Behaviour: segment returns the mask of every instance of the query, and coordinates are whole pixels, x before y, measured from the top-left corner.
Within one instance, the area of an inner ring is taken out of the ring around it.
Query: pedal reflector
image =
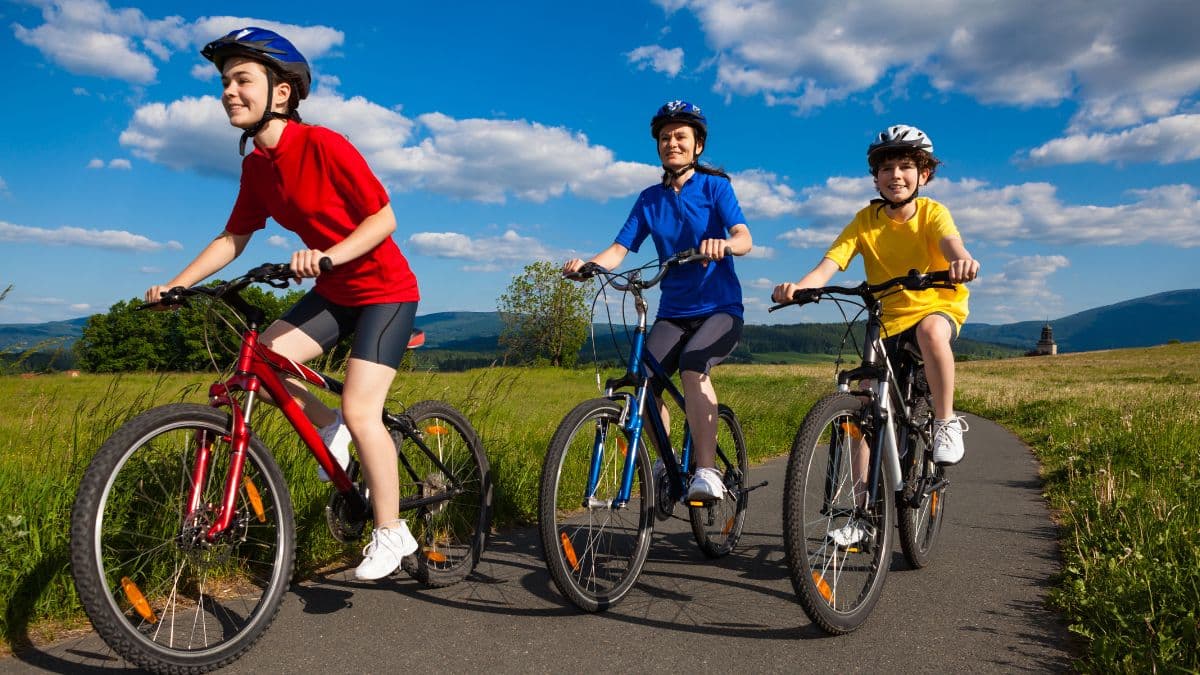
[[[579,567],[579,562],[576,553],[568,535],[564,532],[560,534],[560,539],[562,543],[562,548],[565,556],[572,569],[578,571]]]
[[[261,523],[266,523],[266,519],[264,505],[260,493],[251,479],[247,476],[243,476],[243,485],[249,501],[257,519]]]
[[[706,506],[706,502],[696,500],[692,500],[688,502],[688,506],[695,507],[702,507]]]
[[[122,577],[121,582],[122,588],[126,597],[138,614],[145,620],[150,623],[157,623],[157,618],[150,606],[147,600],[138,587],[129,577]]]
[[[832,604],[832,599],[833,593],[830,586],[819,572],[814,571],[812,574],[812,578],[818,592],[826,602]]]

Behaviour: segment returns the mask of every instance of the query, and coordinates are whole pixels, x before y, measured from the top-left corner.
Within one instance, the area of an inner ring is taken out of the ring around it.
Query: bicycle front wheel
[[[544,463],[539,493],[539,532],[548,569],[558,589],[579,608],[592,612],[601,611],[618,602],[635,584],[649,550],[653,523],[652,508],[654,498],[649,457],[643,442],[631,449],[619,424],[623,405],[608,399],[593,399],[580,404],[563,419],[551,440]],[[617,502],[627,453],[635,452],[632,488],[628,503]],[[589,476],[595,476],[595,491],[588,495]]]
[[[231,526],[211,541],[206,534],[218,516],[233,454],[230,445],[231,420],[227,412],[200,405],[181,403],[153,409],[130,420],[102,445],[83,476],[71,515],[71,564],[77,592],[96,631],[115,651],[139,666],[157,672],[200,673],[234,661],[260,637],[275,617],[292,574],[294,559],[294,523],[292,506],[284,480],[269,451],[251,435],[238,483]],[[201,481],[197,500],[188,502],[196,481]]]
[[[689,512],[694,537],[702,552],[710,558],[723,557],[732,551],[742,534],[746,512],[748,495],[745,491],[748,474],[748,459],[743,433],[735,414],[728,406],[720,404],[718,410],[716,469],[722,473],[726,493],[723,499],[704,507],[690,507]]]
[[[448,499],[419,507],[414,516],[409,518],[409,526],[421,549],[413,556],[406,557],[402,563],[405,571],[427,586],[442,587],[461,581],[474,569],[484,548],[491,520],[492,492],[490,468],[484,449],[473,428],[463,415],[451,406],[440,401],[422,401],[410,407],[406,414],[412,421],[416,433],[431,454],[426,454],[415,441],[396,430],[391,430],[401,464],[401,500],[447,494]],[[436,457],[449,473],[438,466],[431,457]]]
[[[831,635],[851,632],[867,619],[881,593],[890,562],[895,509],[891,479],[885,462],[879,500],[868,504],[863,494],[865,478],[855,472],[855,457],[869,449],[873,432],[867,423],[869,408],[855,396],[838,392],[821,399],[809,412],[799,430],[791,450],[784,493],[784,534],[786,558],[797,597],[811,620]]]
[[[905,473],[904,490],[898,514],[898,522],[901,548],[907,561],[913,568],[918,569],[927,565],[943,524],[948,490],[944,467],[936,465],[932,460],[932,450],[925,441],[926,436],[909,433],[908,454],[902,463]],[[923,420],[926,434],[931,433],[932,417],[927,406],[913,415]]]

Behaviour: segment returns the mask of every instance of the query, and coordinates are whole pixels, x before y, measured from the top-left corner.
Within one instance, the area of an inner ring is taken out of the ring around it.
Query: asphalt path
[[[545,569],[535,528],[521,528],[493,536],[477,570],[466,581],[445,589],[425,589],[402,573],[369,585],[355,581],[349,566],[294,585],[273,625],[252,649],[223,673],[293,672],[567,672],[620,673],[662,671],[705,672],[1060,671],[1069,669],[1074,648],[1062,620],[1045,605],[1051,577],[1061,568],[1055,529],[1042,497],[1036,462],[1028,448],[997,424],[969,416],[968,456],[952,473],[945,523],[932,563],[922,570],[909,569],[897,545],[881,599],[867,622],[853,634],[832,638],[810,623],[794,596],[783,555],[781,504],[786,456],[751,468],[750,484],[768,480],[769,486],[752,493],[743,540],[733,554],[716,562],[705,559],[695,546],[687,521],[679,518],[657,524],[650,554],[637,586],[617,606],[597,615],[581,612],[559,595]],[[0,660],[3,672],[114,672],[131,668],[91,633]]]

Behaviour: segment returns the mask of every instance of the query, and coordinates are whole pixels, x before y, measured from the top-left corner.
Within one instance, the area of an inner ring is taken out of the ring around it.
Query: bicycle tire
[[[945,467],[936,465],[932,459],[932,450],[920,434],[909,432],[907,454],[902,447],[905,489],[898,506],[899,539],[904,557],[911,567],[918,569],[927,566],[944,522],[944,515],[948,490],[945,483]],[[919,420],[926,434],[932,434],[931,405],[927,395],[914,406],[913,418]],[[921,482],[924,475],[932,477],[934,489],[930,490]],[[915,507],[908,500],[915,496],[918,502]]]
[[[95,630],[114,651],[140,667],[159,673],[201,673],[230,663],[250,648],[274,620],[293,573],[295,541],[294,516],[288,490],[277,464],[259,439],[250,435],[233,524],[213,543],[204,538],[223,492],[230,461],[230,414],[204,405],[177,403],[145,411],[122,426],[101,446],[83,476],[71,515],[71,567],[78,595]],[[198,441],[212,444],[200,509],[185,514]]]
[[[850,451],[859,434],[870,443],[874,432],[867,422],[869,408],[861,400],[844,392],[826,396],[812,407],[798,431],[790,453],[784,493],[784,532],[785,554],[793,586],[800,603],[811,620],[829,634],[843,634],[855,630],[866,620],[879,598],[890,563],[895,513],[891,474],[885,461],[879,499],[856,514]],[[845,547],[836,545],[830,534],[854,520],[867,528],[867,537],[856,545]]]
[[[721,403],[718,407],[718,447],[722,452],[717,454],[718,469],[722,474],[726,492],[723,499],[705,507],[689,507],[689,514],[694,537],[701,551],[709,558],[720,558],[730,553],[736,546],[742,534],[748,503],[748,495],[745,491],[749,468],[744,436],[739,422],[733,410]]]
[[[422,401],[408,408],[406,413],[425,444],[454,475],[463,491],[446,501],[420,507],[408,521],[410,529],[420,548],[414,555],[404,557],[402,565],[406,572],[426,586],[443,587],[462,581],[475,568],[484,549],[490,528],[493,491],[489,463],[483,446],[472,426],[460,412],[448,404],[440,401]],[[446,489],[450,484],[445,475],[416,445],[397,430],[391,430],[393,441],[420,478],[416,484],[402,468],[400,485],[401,499],[424,496]]]
[[[563,419],[552,438],[545,458],[539,491],[539,531],[545,560],[551,576],[561,593],[579,608],[591,612],[603,611],[620,601],[635,584],[646,559],[651,541],[654,496],[649,455],[643,442],[638,443],[631,499],[626,505],[614,508],[612,504],[619,491],[623,465],[628,451],[624,434],[619,425],[623,405],[608,399],[592,399],[579,404]],[[584,502],[593,451],[598,439],[602,448],[598,485],[590,506]]]

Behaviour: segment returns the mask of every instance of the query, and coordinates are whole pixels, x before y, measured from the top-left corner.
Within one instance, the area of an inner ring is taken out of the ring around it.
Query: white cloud
[[[1200,158],[1200,114],[1182,114],[1162,118],[1154,122],[1115,133],[1074,134],[1050,141],[1028,152],[1027,161],[1035,165],[1070,164],[1086,162],[1127,164],[1154,161],[1171,164]]]
[[[794,190],[780,180],[776,174],[760,170],[748,170],[731,175],[731,180],[736,192],[740,206],[749,218],[771,218],[798,213],[800,202]]]
[[[1187,184],[1165,185],[1150,189],[1127,191],[1125,203],[1109,206],[1065,204],[1059,199],[1055,185],[1035,182],[994,188],[979,180],[967,179],[958,181],[939,179],[921,192],[947,205],[969,248],[972,242],[983,241],[1004,245],[1018,240],[1060,244],[1078,244],[1122,246],[1151,242],[1187,248],[1200,246],[1200,228],[1195,227],[1194,214],[1200,207],[1200,188]],[[796,248],[823,248],[829,245],[858,210],[864,207],[872,195],[869,179],[833,177],[822,186],[805,189],[800,211],[810,218],[810,223],[784,233],[779,238]]]
[[[1055,272],[1070,265],[1069,260],[1063,255],[1034,255],[1014,259],[1006,263],[1000,272],[990,274],[981,270],[981,275],[970,287],[972,298],[973,312],[990,322],[1005,323],[1026,319],[1031,316],[1057,316],[1063,308],[1062,297],[1053,292],[1049,279]]]
[[[254,25],[277,31],[288,38],[312,62],[343,43],[344,34],[326,26],[300,26],[256,18],[223,16],[200,18],[188,24],[180,15],[151,20],[141,10],[133,8],[114,8],[105,0],[34,0],[42,10],[43,24],[31,28],[18,24],[13,25],[14,36],[21,42],[37,49],[49,60],[75,74],[121,79],[138,85],[156,81],[158,67],[154,60],[165,61],[178,51],[194,53],[198,47],[239,27]],[[193,75],[200,75],[200,70],[193,69]]]
[[[923,75],[940,91],[965,93],[984,103],[1007,105],[1055,105],[1070,99],[1081,102],[1072,129],[1126,127],[1176,112],[1200,87],[1200,41],[1195,40],[1194,27],[1200,19],[1195,3],[1160,0],[1132,3],[1112,1],[1053,8],[1035,0],[1015,0],[1006,3],[944,2],[923,4],[917,13],[907,0],[881,0],[869,3],[806,3],[771,0],[659,0],[668,13],[685,6],[697,17],[717,60],[715,91],[729,95],[762,95],[769,104],[790,105],[805,111],[881,86],[901,85]]]
[[[87,303],[74,303],[69,305],[69,309],[76,312],[86,312],[91,310],[92,306]]]
[[[66,226],[51,230],[17,225],[0,220],[0,241],[20,243],[30,243],[59,246],[77,246],[93,248],[140,251],[152,251],[165,249],[182,250],[182,246],[178,241],[157,242],[141,235],[119,230],[93,230]]]
[[[123,158],[114,158],[108,164],[108,168],[112,169],[127,170],[131,170],[132,168],[131,162],[127,159]]]
[[[634,49],[626,54],[629,63],[637,66],[640,71],[648,67],[657,72],[663,73],[673,78],[682,70],[684,53],[679,47],[668,49],[655,45],[646,45]]]
[[[271,235],[266,240],[268,245],[278,248],[285,249],[290,249],[295,248],[291,239],[280,235]]]
[[[432,257],[467,260],[482,264],[492,271],[491,267],[499,263],[524,262],[536,260],[553,260],[563,257],[561,253],[553,251],[534,238],[520,236],[515,230],[509,229],[499,236],[473,238],[464,234],[453,232],[422,232],[413,234],[408,240],[406,250]],[[473,269],[482,270],[482,266],[476,265]]]
[[[103,160],[99,158],[93,158],[87,164],[86,168],[91,169],[102,169],[105,165]]]
[[[774,259],[777,250],[772,247],[756,243],[755,243],[749,253],[745,255],[746,258],[751,259]]]
[[[600,201],[630,195],[658,180],[660,169],[649,165],[615,160],[611,149],[590,143],[582,133],[523,120],[455,119],[440,113],[424,114],[415,120],[360,97],[344,98],[319,90],[300,108],[305,120],[343,132],[365,157],[378,176],[392,189],[404,191],[421,190],[488,203],[503,203],[511,196],[538,203],[570,192],[582,198]],[[140,106],[119,139],[136,156],[180,170],[189,169],[235,177],[241,170],[236,150],[239,131],[230,126],[217,98],[206,96]]]
[[[749,287],[760,289],[770,289],[774,288],[776,284],[769,279],[765,278],[759,278],[749,282]]]

